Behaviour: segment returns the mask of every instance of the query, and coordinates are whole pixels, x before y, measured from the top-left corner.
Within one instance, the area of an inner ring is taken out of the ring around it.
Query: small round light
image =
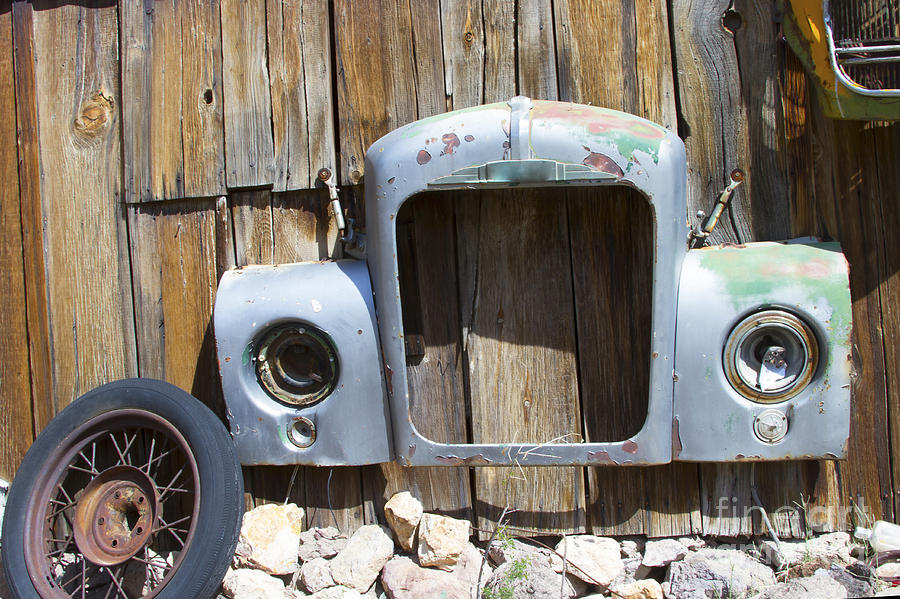
[[[758,415],[754,421],[754,433],[761,441],[772,444],[778,443],[786,436],[788,429],[788,421],[786,415],[779,411],[774,409],[767,409]]]
[[[337,353],[331,340],[323,331],[304,324],[293,324],[276,327],[267,332],[259,346],[256,356],[256,371],[261,384],[274,398],[293,405],[304,406],[313,404],[327,397],[334,389],[338,376],[338,364]]]
[[[289,440],[296,446],[300,448],[305,448],[310,446],[316,441],[316,429],[314,424],[308,419],[304,417],[296,417],[287,425],[287,435]]]
[[[768,309],[749,315],[736,325],[727,338],[723,354],[723,363],[726,375],[733,388],[744,397],[759,403],[774,403],[784,401],[796,395],[809,385],[816,371],[820,359],[818,345],[814,331],[801,319],[788,311],[777,309]]]

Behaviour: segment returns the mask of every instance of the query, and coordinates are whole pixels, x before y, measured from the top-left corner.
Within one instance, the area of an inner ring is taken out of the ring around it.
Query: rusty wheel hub
[[[103,566],[110,566],[123,563],[138,553],[149,539],[157,522],[158,500],[156,488],[151,478],[140,469],[130,466],[115,466],[104,471],[87,485],[79,498],[75,514],[74,529],[75,542],[80,552],[92,563]]]

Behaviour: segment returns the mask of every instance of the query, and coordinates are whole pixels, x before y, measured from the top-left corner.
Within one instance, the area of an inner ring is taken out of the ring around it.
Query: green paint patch
[[[432,134],[431,127],[439,124],[444,120],[449,125],[456,127],[460,117],[470,114],[490,110],[506,110],[508,113],[509,107],[505,102],[494,103],[466,108],[447,113],[439,114],[422,119],[409,124],[399,129],[402,139],[408,139],[416,137],[426,131]]]
[[[799,291],[805,302],[812,306],[822,307],[819,303],[824,302],[832,309],[831,325],[836,335],[849,334],[851,314],[847,268],[838,243],[801,243],[787,244],[766,242],[737,246],[712,247],[699,250],[700,263],[701,267],[715,274],[717,282],[721,284],[736,310],[741,310],[750,303],[765,304],[780,296],[784,296],[783,290],[788,287]]]

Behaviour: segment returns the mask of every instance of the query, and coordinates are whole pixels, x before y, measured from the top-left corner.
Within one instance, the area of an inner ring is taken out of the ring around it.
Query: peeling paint
[[[454,153],[455,149],[459,147],[461,143],[458,136],[454,133],[447,133],[442,136],[441,141],[445,144],[440,156],[447,155],[451,155]]]
[[[623,443],[622,449],[627,453],[632,454],[638,452],[638,444],[632,440],[628,440]]]
[[[418,152],[417,157],[417,161],[419,165],[423,165],[429,163],[432,157],[431,154],[427,151],[423,149]]]
[[[470,466],[489,465],[494,463],[485,457],[481,453],[467,458],[462,458],[453,455],[449,456],[435,456],[435,460],[440,463],[453,466]]]

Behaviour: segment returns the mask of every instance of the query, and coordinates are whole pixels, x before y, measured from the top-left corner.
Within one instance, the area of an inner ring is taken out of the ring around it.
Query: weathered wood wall
[[[823,117],[805,75],[782,40],[775,3],[738,0],[124,0],[0,2],[0,332],[0,476],[9,480],[32,439],[58,410],[82,393],[108,380],[137,375],[166,379],[190,391],[222,414],[210,320],[218,277],[232,265],[316,260],[341,254],[323,190],[313,187],[318,168],[337,171],[346,205],[363,221],[363,153],[374,140],[398,126],[425,116],[521,94],[619,108],[677,130],[689,150],[689,215],[708,206],[736,166],[749,173],[715,241],[744,241],[814,235],[840,240],[851,266],[857,366],[848,461],[619,468],[497,470],[456,468],[404,469],[394,465],[329,469],[262,467],[245,469],[249,503],[292,499],[308,508],[309,525],[335,523],[348,530],[379,518],[381,504],[396,490],[410,489],[431,509],[469,518],[485,529],[507,503],[518,510],[512,524],[526,531],[591,531],[603,534],[753,534],[763,531],[750,494],[755,484],[781,535],[801,536],[807,527],[846,527],[852,505],[872,518],[894,519],[899,506],[900,355],[900,125],[832,121]],[[436,440],[525,435],[552,437],[569,430],[610,437],[625,435],[641,420],[643,332],[596,306],[624,306],[650,283],[630,277],[627,285],[604,285],[647,261],[646,244],[621,224],[635,205],[624,192],[591,197],[572,191],[562,204],[543,201],[535,193],[468,195],[411,205],[402,224],[408,244],[408,291],[417,295],[427,358],[409,366],[418,420]],[[482,310],[504,286],[544,313],[541,319],[515,320]],[[562,390],[585,401],[555,412],[537,402],[523,424],[500,414],[522,414],[516,398],[549,390]],[[609,353],[610,343],[634,359],[635,371],[579,367]],[[478,393],[501,368],[508,392],[491,404]]]

